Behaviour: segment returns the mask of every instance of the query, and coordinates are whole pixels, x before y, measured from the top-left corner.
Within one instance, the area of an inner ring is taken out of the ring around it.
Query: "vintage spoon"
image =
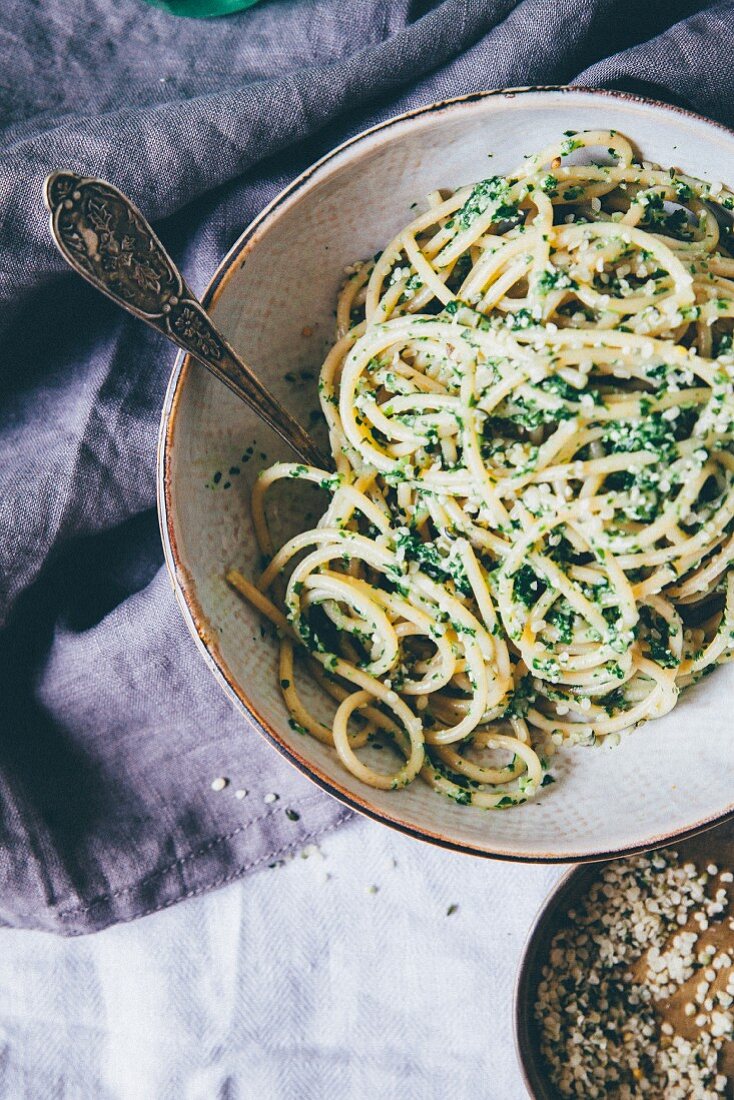
[[[307,434],[224,339],[202,305],[195,298],[143,215],[122,192],[103,180],[83,177],[69,171],[56,171],[45,179],[44,199],[51,213],[50,226],[56,245],[72,268],[124,309],[142,319],[204,365],[273,428],[303,461],[328,470],[332,466]]]

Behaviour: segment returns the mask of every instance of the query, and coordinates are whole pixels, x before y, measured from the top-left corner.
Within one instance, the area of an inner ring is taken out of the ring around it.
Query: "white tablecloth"
[[[485,861],[433,848],[360,819],[328,837],[311,854],[125,926],[71,941],[36,932],[0,931],[0,1095],[8,1100],[363,1100],[522,1100],[525,1094],[513,1049],[511,1006],[514,979],[523,944],[535,912],[562,869]]]

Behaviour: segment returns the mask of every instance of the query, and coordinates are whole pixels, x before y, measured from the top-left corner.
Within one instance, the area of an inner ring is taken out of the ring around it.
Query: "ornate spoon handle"
[[[329,469],[330,465],[311,439],[228,344],[193,294],[142,214],[121,191],[101,179],[84,178],[70,171],[58,171],[47,177],[45,184],[45,201],[51,213],[51,231],[58,248],[71,267],[120,306],[152,326],[209,369],[285,440],[299,457],[310,464]]]

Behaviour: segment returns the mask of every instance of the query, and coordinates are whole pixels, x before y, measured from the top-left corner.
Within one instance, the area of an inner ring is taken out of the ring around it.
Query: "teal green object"
[[[253,6],[259,0],[147,0],[147,2],[174,15],[195,18],[209,18],[229,14]]]

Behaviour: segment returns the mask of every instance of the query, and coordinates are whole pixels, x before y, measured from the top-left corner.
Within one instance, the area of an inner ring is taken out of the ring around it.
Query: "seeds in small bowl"
[[[696,863],[665,850],[608,864],[573,907],[553,937],[537,990],[534,1012],[541,1053],[548,1074],[559,1096],[573,1098],[613,1097],[623,1100],[647,1096],[667,1100],[710,1100],[727,1095],[726,1048],[734,1035],[734,928],[730,906],[732,873],[712,863]]]

